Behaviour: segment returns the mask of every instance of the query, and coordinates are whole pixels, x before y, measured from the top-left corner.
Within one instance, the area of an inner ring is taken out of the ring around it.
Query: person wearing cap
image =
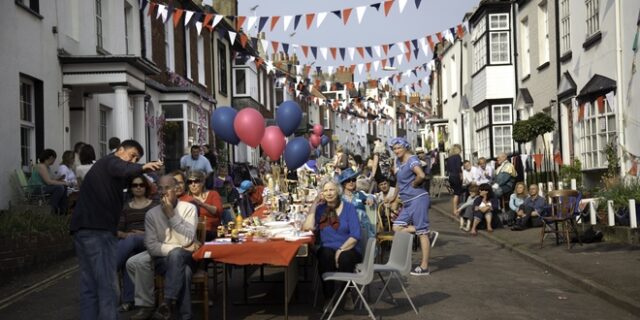
[[[364,192],[356,190],[358,173],[351,168],[347,168],[340,173],[338,180],[343,189],[342,200],[352,204],[356,208],[361,226],[364,230],[368,230],[368,237],[375,237],[375,229],[366,214],[366,206],[374,206],[375,201],[373,196],[367,196]]]
[[[420,264],[411,271],[412,276],[429,275],[428,261],[430,252],[429,225],[429,219],[428,212],[430,200],[428,192],[421,186],[425,178],[425,174],[422,169],[420,161],[410,150],[410,145],[406,139],[399,137],[390,140],[389,144],[392,148],[393,152],[396,157],[393,170],[396,176],[398,194],[403,204],[403,209],[394,222],[393,228],[395,232],[407,232],[414,233],[419,237],[422,254],[422,258]]]
[[[234,206],[237,210],[243,217],[247,217],[252,215],[255,210],[255,207],[251,199],[250,193],[253,188],[253,183],[249,180],[243,180],[237,189],[237,196],[234,200]]]
[[[208,241],[214,238],[217,232],[217,228],[220,224],[223,211],[222,202],[220,196],[216,190],[206,190],[205,186],[205,174],[201,171],[190,171],[187,176],[187,185],[189,190],[189,194],[192,198],[192,202],[198,209],[200,217],[206,217],[206,240]]]

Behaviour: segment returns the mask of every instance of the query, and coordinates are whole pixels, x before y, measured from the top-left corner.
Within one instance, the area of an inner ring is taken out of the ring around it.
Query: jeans
[[[66,187],[59,185],[43,185],[42,191],[46,194],[50,194],[50,205],[54,211],[59,214],[67,214],[67,194]]]
[[[129,278],[134,282],[134,298],[135,306],[148,307],[153,307],[155,304],[155,292],[154,275],[153,260],[147,251],[144,251],[129,258],[126,263],[126,267]]]
[[[177,248],[170,251],[166,257],[154,257],[155,268],[155,272],[164,276],[164,294],[165,300],[175,300],[183,319],[191,319],[191,294],[190,289],[192,274],[192,270],[194,266],[194,262],[192,258],[192,253],[181,248]]]
[[[134,255],[146,250],[144,243],[144,235],[140,234],[134,234],[136,235],[131,235],[123,239],[118,240],[117,249],[117,263],[118,271],[120,271],[123,279],[122,294],[122,298],[121,299],[123,303],[134,302],[134,285],[129,275],[126,271],[125,266],[127,259]]]
[[[76,253],[79,261],[80,279],[80,319],[94,320],[92,319],[108,320],[117,319],[118,292],[117,277],[117,261],[116,257],[117,239],[113,233],[103,230],[99,230],[81,229],[73,234]]]

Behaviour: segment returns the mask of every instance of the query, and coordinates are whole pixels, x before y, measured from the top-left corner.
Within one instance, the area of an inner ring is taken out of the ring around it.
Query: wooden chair
[[[382,204],[378,205],[377,215],[378,213],[376,228],[376,240],[377,246],[381,249],[380,252],[379,261],[383,262],[384,254],[383,245],[387,243],[391,243],[394,237],[393,224],[391,217],[391,211],[389,207]]]
[[[202,303],[203,307],[203,319],[209,319],[209,307],[208,284],[208,273],[206,267],[206,263],[197,263],[196,267],[192,274],[192,283],[195,288],[199,288],[200,295],[200,299],[192,299],[192,303]],[[202,244],[204,244],[206,240],[206,217],[201,217],[199,220],[196,233],[198,241]],[[155,275],[155,287],[156,289],[158,302],[161,303],[164,299],[164,277],[161,275]]]
[[[558,246],[560,237],[562,234],[569,250],[571,246],[570,232],[573,232],[582,246],[578,232],[576,223],[574,216],[578,204],[579,192],[575,190],[555,190],[549,192],[548,195],[551,201],[549,214],[541,216],[544,223],[540,233],[540,247],[542,248],[544,244],[544,238],[547,233],[552,233],[556,235],[556,243]],[[561,231],[558,224],[562,225],[562,229]]]

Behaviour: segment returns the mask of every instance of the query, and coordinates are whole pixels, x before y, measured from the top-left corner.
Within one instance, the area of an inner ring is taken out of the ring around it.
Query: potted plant
[[[616,139],[612,139],[605,145],[604,151],[607,161],[607,168],[605,173],[602,178],[606,190],[607,189],[612,188],[616,185],[620,183],[619,174],[619,162],[620,160],[618,156],[617,144]]]
[[[569,186],[572,179],[576,179],[576,185],[578,189],[581,189],[582,183],[582,168],[580,160],[574,159],[571,165],[561,165],[559,172],[560,179],[565,186]]]

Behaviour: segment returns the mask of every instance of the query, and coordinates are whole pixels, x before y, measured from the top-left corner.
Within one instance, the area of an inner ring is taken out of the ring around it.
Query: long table
[[[279,267],[283,267],[285,275],[284,280],[284,318],[288,320],[288,305],[297,283],[297,271],[293,263],[297,252],[302,245],[313,243],[313,238],[305,238],[300,240],[292,242],[281,240],[270,240],[265,242],[251,241],[251,240],[238,243],[207,243],[193,254],[193,258],[197,260],[210,259],[220,263],[244,266],[251,265],[267,265]],[[227,281],[226,267],[223,265],[223,319],[226,320],[227,299],[226,295]]]

